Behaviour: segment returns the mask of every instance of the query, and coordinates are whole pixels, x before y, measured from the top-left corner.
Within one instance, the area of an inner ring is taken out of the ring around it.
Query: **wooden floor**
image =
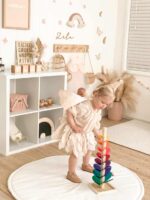
[[[9,175],[15,170],[26,163],[39,159],[49,156],[65,154],[65,152],[57,150],[57,144],[49,144],[51,145],[46,145],[42,147],[34,149],[28,151],[5,157],[6,156],[0,156],[0,199],[3,200],[14,200],[14,199],[9,192],[7,188],[7,180]],[[124,147],[116,144],[111,143],[110,145],[111,149],[111,155],[112,161],[116,162],[130,169],[136,173],[141,179],[143,181],[145,190],[145,194],[143,200],[149,200],[150,198],[150,156],[130,149]],[[107,124],[108,122],[104,120],[104,124]],[[131,200],[133,199],[128,199]]]

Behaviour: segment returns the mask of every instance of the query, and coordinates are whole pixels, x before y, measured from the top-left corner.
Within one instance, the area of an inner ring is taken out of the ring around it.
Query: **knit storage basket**
[[[28,104],[27,101],[28,95],[26,94],[11,94],[10,97],[10,111],[13,112],[20,112],[26,110],[28,108]]]

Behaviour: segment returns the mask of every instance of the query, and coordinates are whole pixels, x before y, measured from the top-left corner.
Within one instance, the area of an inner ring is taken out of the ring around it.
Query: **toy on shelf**
[[[10,120],[10,137],[11,141],[12,141],[17,144],[18,144],[24,139],[25,139],[24,135],[22,133],[15,124],[13,120]]]
[[[22,112],[29,108],[28,101],[28,94],[24,94],[14,93],[16,94],[11,94],[10,97],[10,112]]]
[[[41,140],[46,138],[47,136],[51,136],[52,132],[53,134],[54,128],[54,123],[51,119],[46,117],[43,117],[39,119],[39,137]]]
[[[98,141],[97,153],[96,155],[94,167],[93,174],[92,180],[93,178],[94,183],[90,184],[90,186],[96,193],[104,191],[108,191],[109,190],[114,189],[108,182],[112,180],[111,164],[110,157],[110,152],[109,143],[107,137],[107,129],[105,126],[102,130],[102,134],[100,136],[99,134]]]
[[[58,54],[57,54],[53,56],[52,59],[52,68],[55,69],[61,69],[61,68],[65,69],[66,66],[64,57],[62,56],[64,55]]]
[[[0,72],[4,72],[5,68],[4,69],[4,64],[2,64],[2,58],[0,58]]]
[[[44,46],[39,38],[37,38],[36,42],[34,42],[32,51],[33,59],[35,64],[42,64],[41,59],[44,49]]]
[[[33,42],[31,41],[16,41],[16,64],[18,65],[22,65],[33,64],[32,50],[33,46]]]
[[[22,69],[21,65],[11,65],[11,73],[15,73],[14,74],[18,73],[22,73]]]
[[[18,73],[24,73],[22,74],[28,73],[41,72],[41,71],[45,72],[43,71],[48,71],[50,67],[49,68],[49,63],[45,63],[41,64],[31,64],[15,65],[11,65],[11,73],[17,74]]]
[[[46,98],[48,99],[40,99],[40,105],[39,106],[40,108],[47,107],[51,106],[53,103],[52,99],[50,98]]]

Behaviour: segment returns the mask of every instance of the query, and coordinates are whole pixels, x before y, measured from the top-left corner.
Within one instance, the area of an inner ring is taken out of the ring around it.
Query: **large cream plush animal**
[[[19,129],[17,127],[13,121],[11,119],[10,124],[10,139],[14,142],[18,143],[22,141],[24,139],[23,135]]]

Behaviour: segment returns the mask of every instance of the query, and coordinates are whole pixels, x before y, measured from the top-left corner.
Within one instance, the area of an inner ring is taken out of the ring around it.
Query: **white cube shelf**
[[[0,102],[0,154],[7,155],[13,154],[49,143],[56,142],[51,139],[51,135],[44,138],[39,138],[39,122],[41,118],[48,118],[53,121],[54,126],[55,130],[60,122],[60,118],[62,117],[63,111],[62,107],[60,106],[58,93],[60,89],[67,89],[67,73],[59,71],[50,71],[46,72],[27,74],[22,74],[0,73],[0,91],[1,95]],[[28,94],[28,103],[29,107],[27,110],[20,112],[10,112],[10,94],[13,93]],[[10,139],[10,122],[12,121],[22,133],[25,139],[18,143],[12,142]],[[54,103],[48,107],[39,108],[39,103],[40,99],[45,99],[51,97]]]

